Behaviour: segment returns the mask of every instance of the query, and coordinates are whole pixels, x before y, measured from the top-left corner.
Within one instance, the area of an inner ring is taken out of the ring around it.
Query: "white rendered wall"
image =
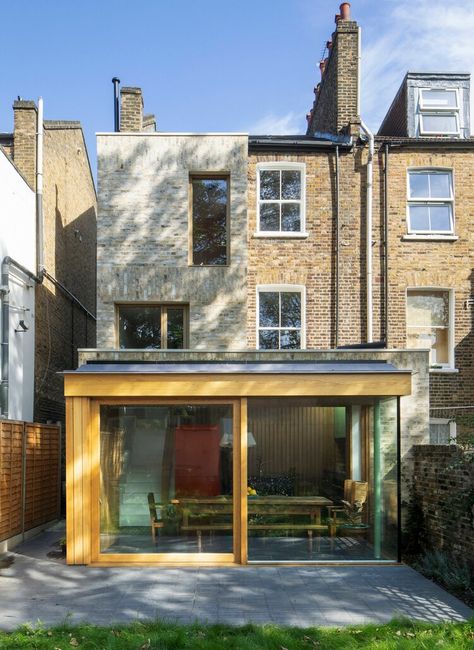
[[[9,402],[8,419],[33,421],[34,390],[34,359],[35,329],[34,325],[35,307],[35,284],[11,266],[9,299],[10,305],[9,340]],[[36,243],[35,194],[13,165],[4,152],[0,150],[0,264],[6,256],[10,256],[35,274],[36,268]],[[15,333],[21,319],[29,326],[25,333]]]

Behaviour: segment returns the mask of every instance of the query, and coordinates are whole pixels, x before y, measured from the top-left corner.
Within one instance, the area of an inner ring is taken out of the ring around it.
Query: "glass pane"
[[[192,183],[193,252],[193,265],[225,265],[227,261],[227,217],[228,183],[227,179],[203,179],[193,178]]]
[[[283,330],[283,328],[280,332],[280,349],[301,349],[301,334],[299,330]]]
[[[450,444],[451,435],[450,428],[450,424],[448,420],[444,423],[434,422],[430,421],[430,444]]]
[[[161,349],[161,308],[158,306],[135,305],[137,306],[119,306],[119,347],[122,349]]]
[[[452,230],[451,221],[451,205],[437,205],[435,206],[430,206],[430,216],[431,230],[434,231],[449,232]]]
[[[260,204],[260,231],[280,231],[280,204],[276,203],[271,203],[269,204]]]
[[[421,90],[422,96],[423,107],[457,108],[456,90],[434,89]]]
[[[451,174],[447,173],[437,173],[435,174],[430,174],[430,194],[431,198],[451,198]]]
[[[259,292],[259,327],[279,327],[279,294],[276,292]]]
[[[285,170],[282,173],[282,194],[281,198],[286,200],[297,199],[301,199],[301,172],[292,170],[293,171]]]
[[[281,208],[282,210],[282,231],[291,232],[298,232],[301,230],[300,211],[300,205],[296,203],[291,203],[289,204],[282,204]]]
[[[410,290],[407,295],[407,325],[412,327],[414,326],[425,327],[442,326],[447,327],[449,320],[449,296],[448,292],[440,291],[426,291]]]
[[[429,207],[425,205],[409,205],[410,226],[410,230],[415,231],[430,231]]]
[[[285,292],[281,292],[281,327],[301,327],[301,292]]]
[[[336,406],[329,400],[310,398],[249,399],[248,404],[248,554],[251,561],[308,561],[396,559],[398,551],[397,454],[397,437],[398,415],[396,399],[377,411],[377,447],[374,446],[374,400],[356,400],[359,415],[357,427],[353,422],[351,401]],[[354,448],[364,449],[363,462],[358,463],[358,478],[353,480]],[[377,490],[374,490],[373,463],[376,454]],[[370,453],[372,468],[366,460]]]
[[[100,415],[101,472],[100,539],[101,553],[161,553],[232,552],[232,515],[233,511],[232,488],[232,407],[228,405],[195,405],[182,404],[157,406],[139,405],[101,406]]]
[[[279,334],[278,330],[259,330],[259,349],[279,349]]]
[[[167,307],[167,349],[180,349],[184,348],[184,308],[177,308]]]
[[[407,330],[407,344],[409,348],[427,348],[431,350],[430,359],[431,364],[449,364],[448,333],[448,329],[434,328],[417,328]]]
[[[425,173],[413,173],[412,171],[409,175],[410,197],[413,198],[429,198],[429,174]]]
[[[262,170],[260,173],[260,200],[280,200],[280,170]]]
[[[422,118],[423,131],[429,133],[438,133],[442,134],[457,133],[458,131],[456,116],[453,114],[423,114],[421,120]]]

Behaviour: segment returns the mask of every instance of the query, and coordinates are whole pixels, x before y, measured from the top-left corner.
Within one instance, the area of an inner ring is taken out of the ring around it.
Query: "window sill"
[[[453,235],[439,235],[417,234],[408,234],[401,237],[402,241],[457,241],[460,237]]]
[[[435,367],[430,367],[429,372],[433,374],[455,374],[459,373],[459,369],[446,367],[439,368]]]
[[[291,239],[305,239],[309,237],[309,232],[256,232],[253,234],[253,238],[261,238],[266,239],[264,238]]]

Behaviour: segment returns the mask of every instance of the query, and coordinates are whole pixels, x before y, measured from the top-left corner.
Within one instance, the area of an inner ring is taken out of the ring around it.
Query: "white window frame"
[[[262,237],[295,238],[307,236],[306,229],[306,163],[278,161],[274,162],[257,163],[256,168],[256,235]],[[300,171],[301,179],[301,196],[300,200],[289,199],[269,200],[260,200],[260,173],[263,171],[276,171]],[[271,231],[261,230],[260,225],[260,205],[267,203],[276,203],[280,204],[291,203],[300,203],[300,230],[296,231],[287,231],[279,230]]]
[[[259,341],[259,335],[260,329],[276,330],[285,329],[300,329],[300,339],[301,345],[299,349],[306,349],[306,287],[302,285],[276,284],[272,284],[268,285],[258,285],[256,289],[256,348],[260,350]],[[301,296],[301,328],[276,327],[260,328],[260,293],[264,292],[270,292],[277,293],[292,292],[294,293],[299,292]],[[286,351],[291,352],[291,349]],[[280,350],[283,348],[277,348]]]
[[[430,167],[412,167],[407,169],[406,189],[407,193],[406,219],[407,225],[407,231],[409,235],[418,236],[425,238],[433,237],[438,239],[444,236],[451,238],[455,233],[455,194],[454,190],[455,184],[454,169],[450,168]],[[451,226],[450,230],[421,230],[413,229],[411,225],[410,208],[413,205],[428,205],[426,206],[449,205],[451,208]],[[437,197],[432,199],[428,197],[418,197],[412,198],[410,195],[410,176],[413,174],[450,174],[450,196],[445,198]]]
[[[428,293],[433,292],[448,292],[448,363],[431,363],[431,348],[426,348],[430,350],[430,370],[455,370],[455,320],[455,294],[454,289],[448,287],[432,286],[411,286],[406,288],[405,305],[406,332],[408,337],[409,324],[408,319],[408,295],[410,291],[415,291]]]
[[[430,444],[453,444],[456,439],[456,422],[447,418],[435,418],[429,417],[430,435]],[[449,443],[436,443],[431,440],[431,424],[449,424]]]
[[[428,88],[420,88],[419,91],[418,105],[419,109],[419,135],[460,135],[459,98],[459,88],[439,87],[430,87]],[[429,131],[424,128],[423,121],[423,117],[427,115],[454,115],[456,122],[456,131]],[[423,91],[429,91],[431,90],[454,91],[456,95],[456,107],[450,107],[431,105],[427,106],[423,102]]]

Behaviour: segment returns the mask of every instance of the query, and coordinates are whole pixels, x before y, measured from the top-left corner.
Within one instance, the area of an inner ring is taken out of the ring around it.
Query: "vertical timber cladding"
[[[67,527],[66,531],[67,545],[67,564],[89,564],[91,560],[91,521],[92,517],[91,508],[91,444],[90,433],[92,424],[90,419],[91,411],[89,398],[75,398],[66,399],[66,503]]]

